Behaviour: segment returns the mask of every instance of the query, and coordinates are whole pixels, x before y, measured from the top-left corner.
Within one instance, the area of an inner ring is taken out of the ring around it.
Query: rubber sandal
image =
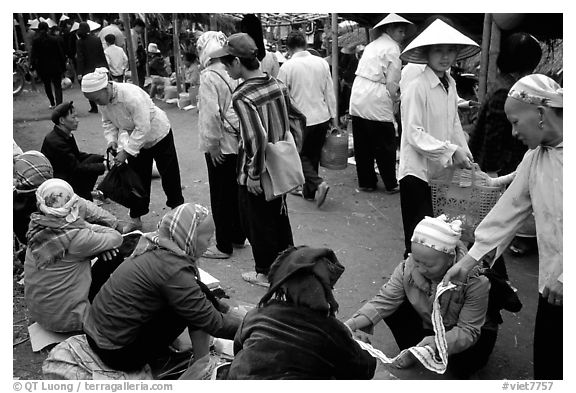
[[[263,274],[253,271],[251,272],[242,273],[242,278],[246,281],[252,284],[257,285],[268,288],[270,285],[266,276]]]
[[[203,258],[212,259],[225,259],[230,258],[231,254],[228,254],[224,253],[217,249],[218,248],[214,245],[215,246],[210,246],[204,253],[202,256]]]

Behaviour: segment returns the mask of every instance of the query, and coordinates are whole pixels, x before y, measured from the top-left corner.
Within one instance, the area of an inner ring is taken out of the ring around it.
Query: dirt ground
[[[381,182],[376,193],[362,193],[357,190],[355,166],[349,166],[343,171],[321,169],[321,174],[331,186],[326,202],[319,210],[315,204],[294,196],[288,198],[289,215],[296,244],[332,248],[346,269],[335,289],[335,296],[340,305],[339,318],[345,320],[377,292],[401,260],[403,249],[403,238],[399,194],[389,196],[383,192]],[[500,327],[498,339],[488,365],[475,375],[475,379],[532,379],[532,339],[537,296],[537,256],[518,258],[506,254],[509,274],[524,306],[518,314],[503,312],[504,323]],[[197,110],[186,111],[157,100],[157,105],[166,111],[171,122],[178,154],[185,201],[210,206],[206,166],[203,155],[197,150]],[[25,150],[40,149],[43,138],[52,128],[48,101],[41,87],[35,92],[29,88],[13,100],[13,138]],[[41,366],[48,352],[33,353],[28,338],[28,319],[22,287],[14,279],[13,293],[13,377],[21,379],[42,379]],[[228,260],[200,260],[200,266],[220,280],[223,288],[231,298],[255,304],[265,292],[264,288],[248,284],[241,279],[240,273],[253,269],[251,248],[239,250]],[[64,100],[74,100],[80,123],[75,135],[80,150],[91,152],[104,152],[106,145],[102,132],[100,115],[88,113],[89,106],[77,84],[64,92]],[[153,180],[150,213],[144,217],[144,230],[152,230],[167,208],[159,180]],[[389,370],[399,379],[449,379],[450,375],[436,375],[420,367],[398,371],[379,364],[376,379],[390,378]],[[389,356],[397,354],[398,349],[388,328],[382,323],[376,327],[373,344]],[[125,221],[128,217],[126,209],[113,203],[102,205]]]

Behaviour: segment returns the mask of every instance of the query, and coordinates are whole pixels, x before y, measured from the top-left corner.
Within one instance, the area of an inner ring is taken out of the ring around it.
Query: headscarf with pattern
[[[38,187],[47,180],[53,178],[53,169],[49,160],[41,153],[37,151],[31,150],[16,157],[14,163],[14,187],[17,193],[28,193],[35,192]]]
[[[196,45],[200,63],[203,68],[207,67],[211,59],[209,54],[223,47],[227,43],[227,38],[225,34],[219,31],[207,31],[202,34],[198,39]]]
[[[458,220],[449,221],[445,214],[443,214],[435,218],[427,216],[419,222],[414,231],[411,241],[422,244],[426,246],[447,254],[454,254],[462,233],[462,222]]]
[[[542,74],[533,74],[524,77],[519,80],[513,85],[508,94],[508,96],[517,100],[530,104],[556,108],[563,108],[563,88],[556,82],[552,79]]]

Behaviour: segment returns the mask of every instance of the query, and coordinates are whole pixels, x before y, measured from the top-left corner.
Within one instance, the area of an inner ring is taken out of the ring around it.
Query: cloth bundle
[[[443,293],[456,287],[454,284],[450,283],[446,286],[441,283],[437,286],[437,290],[433,305],[432,316],[432,323],[435,334],[435,341],[440,357],[439,361],[435,355],[435,351],[429,346],[415,346],[404,350],[394,358],[389,358],[382,352],[371,345],[356,339],[361,348],[369,352],[371,356],[382,361],[385,364],[391,364],[398,358],[409,351],[418,359],[423,366],[430,370],[439,374],[443,374],[447,370],[448,361],[447,346],[444,327],[442,317],[440,311],[439,298]]]

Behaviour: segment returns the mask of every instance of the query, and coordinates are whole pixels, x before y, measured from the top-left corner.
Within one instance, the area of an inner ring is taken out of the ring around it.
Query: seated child
[[[198,57],[195,53],[187,52],[184,54],[183,65],[184,63],[183,71],[185,86],[185,91],[188,92],[189,88],[193,86],[198,86],[200,83],[200,71]]]
[[[435,335],[432,329],[431,312],[437,286],[441,281],[445,273],[466,251],[465,246],[459,241],[461,234],[460,221],[447,222],[446,217],[442,215],[436,218],[426,217],[416,226],[411,241],[412,252],[407,259],[399,264],[388,281],[374,298],[365,304],[345,323],[353,331],[361,330],[372,333],[374,325],[383,319],[391,330],[398,346],[401,350],[416,346],[430,346],[436,351]],[[479,274],[477,268],[468,276],[467,283],[443,294],[439,299],[446,335],[448,359],[448,369],[458,378],[465,378],[485,364],[496,340],[496,331],[483,329],[488,303],[490,284],[487,278]],[[408,351],[392,365],[398,368],[407,368],[417,362],[416,358]],[[367,336],[357,332],[357,337],[367,342]]]
[[[270,289],[260,301],[258,307],[248,312],[236,334],[234,345],[235,357],[230,367],[227,379],[372,379],[377,361],[355,342],[346,326],[334,316],[339,307],[332,293],[332,288],[344,270],[332,250],[300,246],[290,248],[280,254],[271,267],[269,275]]]

